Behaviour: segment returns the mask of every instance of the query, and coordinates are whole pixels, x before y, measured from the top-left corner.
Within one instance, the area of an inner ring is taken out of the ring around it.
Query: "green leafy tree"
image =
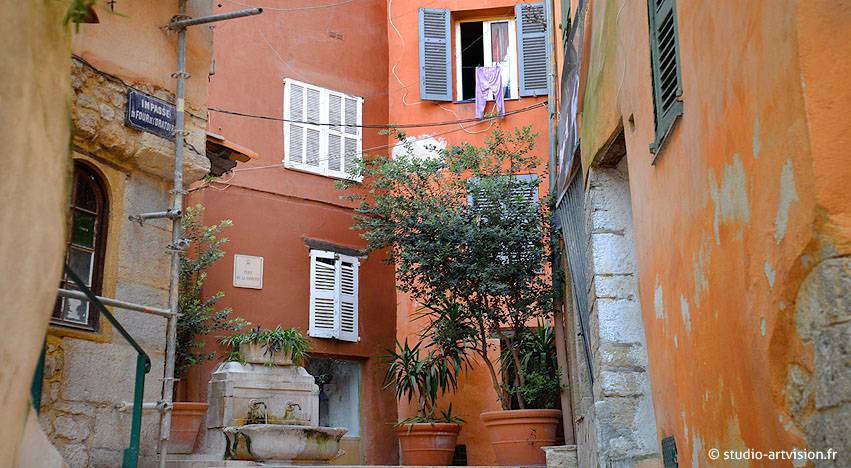
[[[521,372],[515,373],[513,382],[501,382],[499,368],[488,358],[489,338],[496,336],[506,343],[516,368],[521,369],[518,340],[530,321],[548,316],[552,305],[551,282],[548,272],[550,211],[548,201],[530,202],[530,193],[537,193],[538,179],[527,175],[536,174],[535,135],[528,126],[511,132],[495,130],[480,147],[468,144],[446,148],[428,147],[426,155],[420,154],[402,132],[393,131],[403,150],[391,158],[382,156],[364,158],[354,172],[363,178],[363,187],[350,182],[341,185],[352,190],[348,198],[358,201],[354,228],[360,230],[370,250],[386,250],[388,261],[395,265],[398,287],[423,305],[422,316],[428,319],[422,336],[447,355],[454,346],[457,353],[477,355],[488,370],[502,407],[509,410],[513,393],[522,409],[527,405],[523,394],[512,390],[526,385],[526,376]]]
[[[203,289],[207,276],[206,269],[224,256],[221,246],[228,242],[228,238],[221,236],[222,231],[233,224],[230,219],[225,219],[215,225],[205,226],[201,222],[205,208],[199,204],[186,210],[181,221],[184,237],[191,241],[190,246],[180,257],[179,284],[179,315],[177,323],[176,376],[183,377],[191,367],[215,357],[215,352],[205,353],[203,337],[220,332],[233,332],[243,328],[248,324],[243,318],[232,316],[232,308],[218,308],[217,304],[224,296],[224,292],[219,291],[208,297],[204,296]]]

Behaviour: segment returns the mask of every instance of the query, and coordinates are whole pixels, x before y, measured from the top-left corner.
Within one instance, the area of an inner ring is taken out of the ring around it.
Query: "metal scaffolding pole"
[[[168,318],[174,317],[174,312],[170,310],[146,306],[129,302],[99,296],[95,296],[105,305],[123,309],[153,314]],[[72,298],[84,301],[89,301],[88,297],[83,291],[63,289],[59,288],[57,294],[58,296],[63,297]]]
[[[185,126],[185,82],[189,75],[186,70],[186,28],[190,26],[254,15],[262,13],[262,8],[252,8],[225,14],[192,19],[186,16],[186,0],[178,0],[178,15],[173,18],[168,26],[169,30],[178,31],[177,72],[172,75],[176,80],[175,158],[174,170],[173,201],[169,213],[182,213],[184,188],[183,183],[183,156],[186,133]],[[179,311],[179,270],[181,247],[185,242],[182,238],[181,216],[173,216],[172,220],[171,267],[171,277],[169,293],[169,305],[172,315],[168,320],[166,342],[166,357],[163,381],[163,401],[166,406],[161,416],[160,437],[160,468],[166,468],[169,438],[171,433],[171,412],[173,400],[177,323],[176,318]]]

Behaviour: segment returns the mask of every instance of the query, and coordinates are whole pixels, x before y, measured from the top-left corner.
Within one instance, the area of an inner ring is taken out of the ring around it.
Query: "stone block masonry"
[[[640,301],[637,290],[635,244],[630,203],[629,183],[625,157],[616,167],[592,167],[588,175],[589,189],[586,193],[585,203],[589,256],[588,270],[589,286],[588,296],[591,313],[589,320],[589,335],[594,382],[592,393],[593,408],[586,408],[585,412],[593,418],[587,423],[595,432],[596,446],[590,449],[591,453],[580,453],[580,462],[596,459],[599,466],[630,466],[658,459],[659,454],[649,377],[647,369],[648,364]],[[580,452],[588,452],[589,448],[581,447]]]
[[[171,223],[167,220],[151,220],[143,226],[129,220],[128,216],[145,212],[164,211],[169,205],[175,146],[171,141],[124,126],[124,117],[128,85],[118,79],[99,72],[86,62],[73,58],[71,83],[74,91],[74,105],[72,111],[74,156],[96,167],[104,175],[109,209],[103,277],[103,295],[131,302],[167,308],[170,273],[170,254],[166,249],[171,240]],[[53,327],[48,338],[40,424],[71,468],[120,466],[124,449],[128,448],[132,413],[121,409],[122,403],[132,401],[136,353],[102,318],[99,332],[79,332]],[[158,401],[161,397],[165,348],[166,320],[159,316],[124,310],[112,310],[115,316],[151,357],[152,368],[146,379],[144,401]],[[209,173],[209,160],[204,156],[206,121],[191,115],[187,117],[188,143],[199,152],[185,151],[184,181],[188,184]],[[140,463],[143,467],[156,461],[160,414],[154,411],[143,411]],[[174,101],[167,91],[135,82],[134,87],[167,101]]]

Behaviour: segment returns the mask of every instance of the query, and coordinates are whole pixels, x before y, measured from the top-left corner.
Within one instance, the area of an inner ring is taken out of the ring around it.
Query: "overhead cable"
[[[353,124],[316,122],[304,121],[283,118],[239,112],[216,108],[208,108],[209,111],[225,114],[251,118],[304,125],[342,127],[350,127],[378,129],[397,128],[420,128],[453,125],[464,123],[480,122],[497,119],[507,116],[529,111],[538,108],[546,106],[546,102],[540,102],[529,106],[500,114],[485,117],[481,119],[475,117],[471,118],[446,121],[415,123],[396,124],[392,123],[372,124],[363,124],[357,125]]]

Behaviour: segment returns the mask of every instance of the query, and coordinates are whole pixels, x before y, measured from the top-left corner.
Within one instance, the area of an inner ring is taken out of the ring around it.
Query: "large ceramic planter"
[[[182,454],[187,454],[192,453],[200,428],[205,418],[208,407],[208,403],[188,402],[174,402],[172,408],[171,429],[169,441],[169,453]]]
[[[555,445],[557,427],[561,419],[561,411],[550,409],[528,409],[524,410],[495,411],[482,413],[480,416],[486,427],[499,465],[546,465],[546,456],[541,447]]]
[[[404,465],[431,466],[451,466],[458,436],[461,426],[457,424],[445,423],[417,423],[400,425],[396,430],[399,436],[402,453],[402,461]]]
[[[265,346],[261,344],[251,342],[241,344],[239,349],[240,353],[247,363],[258,364],[272,364],[281,366],[292,365],[292,352],[285,352],[281,351],[272,353],[271,356],[267,354],[267,350]]]

